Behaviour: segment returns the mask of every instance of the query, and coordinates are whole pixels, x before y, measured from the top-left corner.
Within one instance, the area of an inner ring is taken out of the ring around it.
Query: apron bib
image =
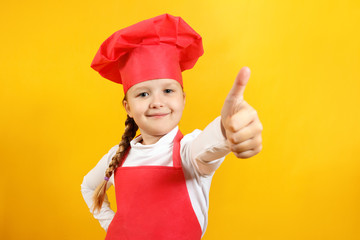
[[[194,210],[191,204],[181,163],[180,150],[180,141],[183,136],[179,130],[174,140],[173,151],[173,166],[155,166],[119,167],[115,170],[114,176],[117,207],[117,211],[107,231],[106,240],[141,240],[145,239],[150,240],[201,240],[202,231]],[[127,154],[126,154],[122,163],[126,160]]]

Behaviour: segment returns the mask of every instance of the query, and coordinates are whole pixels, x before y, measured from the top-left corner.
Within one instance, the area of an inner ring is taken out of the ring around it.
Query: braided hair
[[[130,141],[134,138],[138,129],[138,127],[133,118],[129,117],[129,114],[125,122],[125,130],[118,148],[116,153],[113,157],[108,167],[105,172],[105,176],[107,180],[105,180],[100,184],[99,184],[94,193],[93,198],[93,207],[92,211],[94,212],[95,210],[100,211],[102,205],[105,197],[106,192],[106,188],[108,180],[112,175],[117,167],[120,166],[127,149],[130,145]]]

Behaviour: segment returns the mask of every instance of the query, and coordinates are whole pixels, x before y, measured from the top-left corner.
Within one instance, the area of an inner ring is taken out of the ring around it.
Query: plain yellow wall
[[[292,239],[360,239],[360,110],[360,46],[360,1],[321,1],[240,1],[191,0],[173,1],[114,1],[44,1],[30,1],[5,1],[0,8],[1,31],[0,46],[1,85],[0,89],[1,115],[1,151],[0,239],[104,239],[105,233],[89,212],[80,192],[80,185],[84,176],[112,146],[118,143],[124,128],[125,112],[121,105],[122,87],[104,79],[90,68],[90,63],[102,41],[115,31],[141,20],[165,13],[183,17],[203,38],[205,53],[193,69],[184,73],[187,104],[180,126],[185,134],[197,128],[202,129],[219,114],[223,102],[240,68],[247,65],[251,70],[251,77],[245,92],[245,99],[257,110],[264,127],[262,152],[251,159],[237,159],[231,153],[215,175],[210,195],[209,226],[203,239],[285,240]],[[109,197],[114,201],[113,187]]]

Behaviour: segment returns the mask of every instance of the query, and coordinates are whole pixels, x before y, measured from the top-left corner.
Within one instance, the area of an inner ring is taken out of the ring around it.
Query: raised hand
[[[262,148],[262,138],[261,134],[263,127],[260,121],[256,110],[245,101],[243,96],[246,85],[250,77],[250,69],[247,67],[243,67],[239,72],[231,89],[225,100],[221,113],[222,130],[227,139],[231,151],[239,158],[248,158],[253,156],[260,152]]]

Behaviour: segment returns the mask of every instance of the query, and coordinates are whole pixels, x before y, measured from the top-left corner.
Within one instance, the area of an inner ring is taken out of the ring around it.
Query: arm
[[[97,186],[103,181],[105,172],[113,155],[116,152],[117,146],[115,146],[106,154],[102,158],[94,168],[85,176],[81,185],[81,192],[87,205],[91,211],[92,210],[93,200],[92,201],[93,194]],[[115,214],[114,211],[111,210],[107,195],[106,196],[100,211],[93,213],[94,218],[98,220],[100,224],[106,231]],[[113,181],[113,175],[109,181],[107,185],[107,189],[112,185]]]
[[[238,74],[232,87],[225,100],[221,113],[222,130],[227,139],[228,146],[237,158],[249,158],[259,153],[262,149],[262,138],[261,134],[263,127],[260,121],[256,110],[245,101],[243,96],[246,85],[250,77],[250,69],[246,67],[243,67]]]
[[[222,162],[222,158],[226,156],[230,151],[228,146],[226,142],[226,139],[222,131],[220,115],[208,125],[192,142],[190,146],[190,159],[198,174],[202,176],[210,175],[219,167]]]
[[[222,161],[219,160],[231,151],[239,158],[249,158],[259,153],[262,148],[262,140],[261,133],[263,128],[255,109],[248,104],[243,98],[243,94],[250,75],[250,71],[247,67],[243,67],[240,71],[226,99],[221,112],[221,118],[219,117],[209,124],[204,130],[192,143],[190,148],[192,164],[200,175],[210,175],[218,168]]]

